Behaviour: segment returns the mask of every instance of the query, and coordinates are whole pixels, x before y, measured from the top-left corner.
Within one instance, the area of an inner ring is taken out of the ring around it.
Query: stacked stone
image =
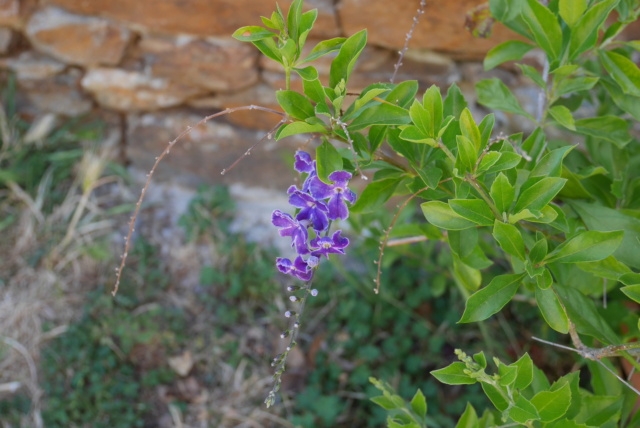
[[[111,112],[130,146],[129,155],[144,168],[151,154],[160,152],[166,143],[181,131],[184,124],[193,124],[206,112],[248,104],[257,104],[277,108],[273,92],[284,87],[284,74],[249,45],[234,41],[230,36],[237,27],[260,23],[260,16],[270,16],[276,1],[227,0],[0,0],[0,69],[15,71],[18,84],[19,106],[22,112],[34,115],[48,112],[66,116],[75,116],[91,112]],[[425,88],[434,83],[445,86],[455,81],[475,79],[464,70],[476,70],[464,64],[480,61],[490,47],[512,36],[503,28],[496,25],[491,40],[475,39],[464,29],[466,13],[485,0],[430,0],[396,81],[415,79]],[[348,90],[355,92],[374,82],[387,81],[393,72],[393,66],[416,11],[419,1],[357,0],[306,0],[305,9],[319,8],[318,20],[308,44],[310,49],[320,39],[349,35],[363,28],[369,29],[369,46],[357,67]],[[219,172],[225,161],[242,152],[237,143],[256,138],[248,129],[269,129],[279,120],[267,114],[248,111],[228,116],[227,123],[201,126],[189,141],[198,143],[199,149],[186,156],[193,162],[187,170],[205,179],[220,181]],[[220,170],[205,164],[202,159],[214,151]],[[327,76],[331,58],[325,58],[316,65],[322,75]],[[286,10],[291,0],[279,0],[280,7]],[[282,155],[271,151],[267,156],[279,161]],[[513,76],[503,72],[504,78],[513,80]],[[221,135],[227,136],[225,143],[219,140]],[[275,186],[284,184],[276,180],[271,182]],[[184,166],[173,164],[180,171]]]

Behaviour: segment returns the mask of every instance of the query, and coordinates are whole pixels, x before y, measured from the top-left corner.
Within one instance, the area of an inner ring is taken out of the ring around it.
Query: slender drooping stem
[[[155,158],[155,162],[151,169],[147,175],[147,179],[142,189],[133,214],[130,219],[128,232],[125,238],[125,247],[121,259],[120,265],[116,269],[116,281],[112,293],[113,296],[117,295],[122,273],[125,267],[131,243],[131,239],[135,229],[135,223],[141,208],[142,203],[149,187],[153,176],[157,168],[164,157],[168,155],[177,142],[190,133],[195,128],[207,122],[212,119],[239,111],[248,110],[255,110],[269,112],[286,118],[286,114],[269,108],[253,105],[248,106],[244,106],[226,109],[217,113],[208,116],[202,119],[194,125],[186,128],[173,140],[169,142],[167,146],[159,156]]]
[[[418,24],[420,16],[425,13],[426,4],[426,0],[421,0],[419,5],[419,9],[417,10],[416,14],[413,18],[413,22],[411,27],[405,38],[405,42],[403,47],[399,54],[398,60],[394,66],[394,71],[392,76],[390,79],[390,83],[394,83],[397,73],[402,64],[403,59],[408,49],[409,42],[412,37],[415,30]]]

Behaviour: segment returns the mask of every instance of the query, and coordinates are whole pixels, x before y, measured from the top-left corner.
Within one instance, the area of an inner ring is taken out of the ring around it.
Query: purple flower
[[[307,193],[303,193],[294,186],[291,186],[288,192],[290,194],[289,203],[300,210],[296,217],[297,221],[310,221],[316,231],[323,231],[327,229],[329,224],[327,214],[329,210],[325,203],[317,200]]]
[[[300,150],[296,152],[294,166],[295,170],[302,173],[306,173],[310,174],[315,172],[315,161],[313,161],[310,154],[306,152]]]
[[[285,258],[276,258],[276,266],[280,272],[293,276],[304,281],[309,281],[313,275],[313,267],[317,265],[317,258],[312,255],[307,262],[299,255],[293,262],[289,259]]]
[[[272,224],[279,228],[279,234],[282,236],[290,236],[292,239],[292,245],[298,254],[308,254],[309,250],[307,245],[308,235],[307,228],[297,220],[290,215],[277,210],[272,213]]]
[[[346,238],[341,236],[341,230],[335,232],[331,238],[329,237],[316,238],[312,240],[310,244],[312,249],[316,249],[311,252],[312,256],[320,257],[324,255],[328,260],[328,256],[330,253],[341,254],[345,254],[344,250],[349,244],[349,240]]]
[[[348,182],[353,175],[345,171],[335,171],[327,177],[335,184],[329,185],[323,182],[316,176],[310,181],[309,187],[309,191],[312,196],[318,200],[329,199],[327,205],[329,210],[328,217],[331,220],[344,219],[348,218],[349,213],[345,200],[351,203],[355,202],[356,197],[355,193],[348,188]]]

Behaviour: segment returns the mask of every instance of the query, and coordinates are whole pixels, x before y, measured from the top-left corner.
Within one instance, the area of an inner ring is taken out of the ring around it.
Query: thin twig
[[[384,237],[380,245],[379,250],[380,250],[378,259],[376,263],[377,265],[377,272],[375,282],[376,286],[374,290],[375,294],[379,294],[381,279],[382,261],[385,249],[389,240],[389,236],[399,217],[402,212],[411,201],[419,194],[424,191],[430,189],[427,187],[421,189],[413,194],[400,206],[395,214],[389,227],[385,231]]]
[[[128,232],[125,238],[125,246],[124,251],[121,257],[121,263],[116,269],[116,279],[112,293],[113,297],[117,294],[121,278],[126,262],[131,243],[131,239],[134,232],[134,226],[140,210],[142,202],[151,183],[151,180],[158,166],[164,157],[168,155],[175,144],[188,134],[195,128],[207,122],[212,119],[233,113],[238,111],[255,110],[269,112],[286,118],[286,114],[269,108],[253,105],[245,106],[232,108],[228,108],[220,112],[208,116],[202,119],[194,125],[188,127],[179,134],[175,139],[168,143],[167,147],[159,156],[155,158],[155,162],[151,169],[147,175],[147,179],[142,189],[133,214],[130,220]]]
[[[338,124],[341,128],[345,134],[350,151],[351,150],[355,167],[357,172],[363,180],[368,180],[368,176],[365,175],[361,169],[357,160],[357,155],[354,147],[354,143],[347,128],[347,124],[343,122],[339,119],[336,119],[336,124]]]
[[[411,27],[409,31],[406,35],[405,42],[403,48],[399,53],[399,57],[394,67],[394,71],[392,76],[390,79],[390,83],[394,83],[398,70],[402,66],[402,62],[406,53],[408,49],[409,42],[412,37],[415,30],[418,24],[420,16],[425,13],[426,4],[426,0],[421,0],[419,7],[416,14],[413,18],[413,22]]]

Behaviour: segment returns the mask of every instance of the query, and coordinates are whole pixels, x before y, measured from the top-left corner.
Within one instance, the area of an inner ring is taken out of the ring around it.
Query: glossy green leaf
[[[550,202],[560,191],[567,180],[565,179],[554,177],[546,177],[536,182],[523,191],[519,196],[513,211],[517,213],[525,209],[534,210],[540,210]]]
[[[456,428],[480,428],[479,421],[476,411],[470,403],[467,403],[464,413],[462,414],[455,427]]]
[[[585,12],[587,8],[587,0],[559,0],[559,13],[563,20],[570,27],[574,27],[575,25]]]
[[[434,129],[433,134],[434,138],[438,135],[443,119],[443,104],[440,89],[433,84],[425,93],[423,97],[423,107],[430,113],[429,116],[431,123],[430,128]]]
[[[494,202],[499,213],[508,213],[512,203],[513,203],[515,196],[515,189],[511,184],[506,176],[502,173],[500,173],[493,182],[490,191],[490,195]]]
[[[553,279],[552,275],[549,270],[545,268],[543,271],[542,275],[536,276],[536,285],[541,289],[549,289],[553,284]]]
[[[632,285],[629,285],[621,288],[620,290],[631,299],[638,303],[640,303],[640,284],[636,284]]]
[[[600,53],[600,57],[602,64],[616,82],[622,89],[624,93],[637,97],[640,97],[640,70],[634,62],[624,56],[612,51],[605,51]]]
[[[535,243],[531,250],[529,254],[529,258],[532,263],[536,264],[542,261],[546,257],[548,250],[548,244],[547,240],[544,236]]]
[[[594,231],[585,231],[562,243],[545,258],[545,262],[569,263],[586,262],[601,260],[611,255],[620,245],[622,241],[624,233],[623,231],[604,232]]]
[[[452,269],[454,280],[461,286],[470,291],[476,291],[480,287],[482,280],[482,276],[479,270],[468,265],[461,260],[461,259],[454,255],[453,260],[453,269]]]
[[[535,296],[538,307],[544,319],[550,327],[554,330],[564,334],[568,333],[569,329],[569,320],[566,312],[562,306],[557,296],[552,288],[543,289],[536,287]]]
[[[522,159],[521,155],[511,152],[502,152],[501,155],[497,161],[487,168],[485,169],[485,173],[489,174],[494,173],[501,171],[508,170],[515,167],[519,164]],[[482,167],[482,160],[481,165]]]
[[[343,37],[333,38],[334,39],[325,40],[320,42],[310,51],[308,56],[304,60],[299,63],[302,64],[312,61],[328,54],[339,50],[342,46],[346,39]]]
[[[335,88],[343,78],[346,84],[358,58],[365,46],[367,41],[367,30],[363,30],[349,37],[348,39],[344,41],[336,57],[331,63],[329,81],[329,87]]]
[[[562,387],[554,391],[542,391],[538,393],[531,399],[531,403],[535,406],[542,422],[551,422],[560,418],[566,414],[571,402],[572,395],[569,383],[565,383]]]
[[[461,230],[476,226],[476,224],[466,219],[455,212],[453,210],[448,204],[440,201],[430,201],[421,204],[421,208],[427,220],[432,224],[440,228],[448,230]]]
[[[465,306],[465,310],[459,323],[477,322],[488,318],[499,311],[512,299],[520,285],[525,274],[515,274],[513,275],[501,275],[496,277],[485,287],[476,292],[469,297]]]
[[[502,110],[508,112],[518,114],[533,120],[535,119],[521,107],[518,101],[507,86],[500,80],[496,78],[479,81],[476,85],[476,90],[478,97],[478,101],[482,104],[492,109]]]
[[[355,204],[351,208],[352,213],[363,213],[375,211],[375,210],[380,208],[393,194],[401,180],[402,179],[393,178],[370,183],[359,196]]]
[[[419,88],[418,82],[415,80],[410,80],[408,81],[404,81],[398,84],[389,92],[385,98],[387,102],[391,103],[391,104],[405,108],[408,108],[410,104],[414,101]]]
[[[520,41],[513,40],[507,41],[500,44],[491,49],[486,55],[484,61],[484,69],[488,70],[492,69],[505,62],[510,61],[519,60],[529,51],[535,47],[531,45]]]
[[[325,140],[316,150],[316,160],[318,177],[325,183],[330,183],[328,177],[332,172],[342,170],[343,168],[343,161],[341,156],[337,150],[332,144]]]
[[[426,399],[424,395],[420,389],[418,389],[410,403],[412,409],[419,417],[424,418],[427,413],[427,404]]]
[[[576,23],[571,30],[571,35],[569,47],[569,61],[572,61],[578,55],[593,47],[597,41],[598,31],[613,8],[619,0],[605,0],[595,4],[588,8],[586,12]]]
[[[520,390],[524,390],[526,388],[532,383],[533,379],[533,363],[531,358],[527,352],[514,363],[510,365],[518,368],[517,376],[515,381],[514,386]]]
[[[524,242],[521,234],[517,227],[513,225],[501,222],[496,220],[494,225],[493,234],[494,237],[504,252],[513,256],[523,261],[526,259]]]
[[[496,408],[497,409],[502,412],[508,408],[509,404],[505,398],[507,395],[506,388],[500,386],[501,389],[490,384],[482,382],[481,386],[484,392]]]
[[[399,136],[401,139],[415,143],[426,144],[432,147],[437,147],[437,142],[432,138],[431,138],[416,126],[410,125],[403,128]]]
[[[465,108],[462,112],[460,116],[460,127],[462,134],[472,142],[475,148],[476,152],[480,152],[481,148],[482,137],[477,125],[474,120],[469,109]]]
[[[233,33],[232,37],[240,41],[246,41],[251,42],[265,39],[275,37],[276,34],[262,27],[256,26],[246,26],[240,28]]]
[[[637,97],[625,94],[616,84],[610,83],[605,80],[601,81],[614,102],[619,108],[628,113],[637,121],[640,121],[640,104]]]
[[[514,406],[510,408],[509,413],[508,412],[510,418],[519,423],[524,424],[528,421],[534,420],[538,420],[539,416],[536,407],[528,400],[521,395],[516,398]]]
[[[381,88],[371,87],[370,89],[363,93],[355,100],[354,105],[354,110],[360,110],[363,106],[382,94],[390,90],[386,88]]]
[[[478,158],[477,153],[476,147],[473,142],[466,137],[462,135],[457,135],[456,140],[458,150],[456,158],[456,167],[459,171],[460,174],[472,171]]]
[[[276,141],[288,137],[288,136],[306,133],[325,133],[327,132],[324,125],[316,124],[311,124],[304,122],[295,122],[281,126],[277,133],[275,137]]]
[[[349,131],[355,131],[363,129],[373,125],[403,125],[407,124],[411,121],[408,110],[401,107],[385,103],[383,103],[376,106],[366,109],[363,113],[353,120],[349,126]]]
[[[640,255],[638,237],[640,234],[640,219],[629,216],[617,210],[605,207],[599,204],[588,203],[577,201],[569,201],[570,206],[578,213],[589,229],[603,231],[624,230],[624,237],[622,243],[614,255],[618,260],[629,266],[640,270]]]
[[[482,172],[486,170],[495,164],[499,160],[501,156],[501,152],[492,151],[488,151],[482,159],[477,169],[477,172]]]
[[[297,42],[300,32],[300,25],[302,18],[302,0],[294,0],[290,6],[287,16],[287,28],[290,39],[296,40]]]
[[[517,366],[510,365],[508,366],[501,362],[502,361],[497,361],[498,369],[498,373],[499,377],[498,382],[501,386],[511,386],[515,382],[517,378],[518,370]]]
[[[300,50],[305,46],[307,38],[315,23],[318,15],[318,9],[312,9],[302,14],[299,25],[298,46]]]
[[[414,101],[409,110],[410,117],[415,126],[424,134],[426,138],[434,138],[436,134],[435,131],[435,127],[433,123],[433,117],[432,113],[423,106],[418,100],[414,100]]]
[[[599,77],[589,77],[579,76],[581,77],[569,78],[564,78],[560,79],[557,85],[555,93],[557,96],[561,96],[569,94],[576,92],[589,90],[592,89],[599,80]]]
[[[556,177],[561,175],[563,161],[569,152],[577,146],[572,146],[566,145],[552,151],[543,156],[535,165],[535,166],[529,175],[530,178],[537,177]]]
[[[298,93],[298,92],[286,90],[276,91],[276,98],[279,104],[286,113],[292,117],[299,120],[304,120],[315,115],[314,107],[311,103],[305,96]]]
[[[576,326],[579,333],[586,334],[596,338],[606,344],[611,344],[620,343],[619,337],[613,330],[609,324],[598,311],[593,301],[574,288],[555,283],[553,287],[567,312],[568,317]]]
[[[544,79],[538,70],[531,66],[524,64],[516,64],[520,69],[524,75],[528,77],[539,87],[546,90],[547,85],[544,80]]]
[[[430,374],[434,376],[439,382],[449,385],[474,384],[478,381],[464,373],[466,366],[463,362],[455,362],[450,365],[442,369],[431,371]]]
[[[451,199],[448,203],[455,213],[470,221],[482,226],[491,226],[494,224],[495,216],[486,202],[480,199]]]
[[[443,103],[443,117],[452,116],[456,119],[459,119],[462,111],[467,107],[467,103],[458,86],[454,82],[449,88],[446,95],[445,99]]]
[[[562,105],[557,105],[550,108],[549,111],[550,114],[559,124],[568,129],[574,131],[576,130],[575,123],[574,119],[570,110],[566,107]]]
[[[562,31],[559,23],[555,15],[547,7],[535,0],[527,0],[528,9],[522,15],[523,19],[529,27],[538,45],[547,53],[551,60],[554,60],[560,56],[562,44]]]

